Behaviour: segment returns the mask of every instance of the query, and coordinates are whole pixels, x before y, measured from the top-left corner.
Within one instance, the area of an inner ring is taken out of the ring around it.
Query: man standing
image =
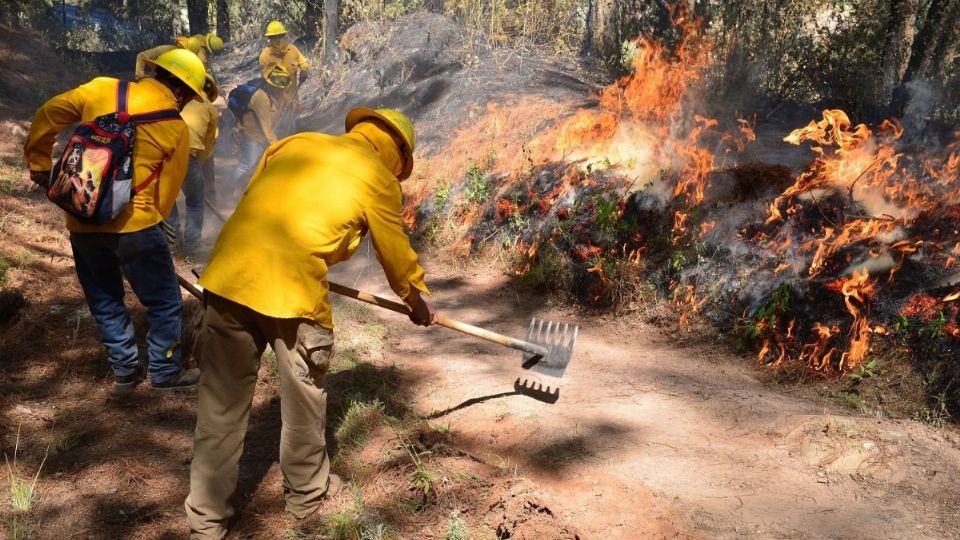
[[[281,418],[280,462],[287,510],[299,518],[307,517],[340,488],[340,478],[330,473],[325,439],[326,403],[325,379],[333,351],[334,335],[327,280],[328,267],[350,258],[368,231],[392,290],[408,303],[412,322],[428,327],[436,318],[420,291],[426,292],[424,273],[402,227],[400,182],[408,177],[413,167],[414,131],[409,119],[398,111],[357,108],[347,116],[345,136],[310,133],[295,134],[268,148],[237,208],[223,228],[199,283],[206,289],[206,306],[195,349],[202,370],[189,495],[185,503],[192,539],[223,538],[234,510],[228,501],[236,487],[240,458],[261,356],[268,343],[276,354],[280,378]]]
[[[309,63],[299,49],[287,41],[287,32],[283,24],[276,19],[268,23],[264,35],[268,41],[268,45],[261,53],[259,59],[261,73],[265,78],[278,66],[283,68],[291,76],[291,84],[285,89],[283,107],[279,121],[279,130],[283,136],[289,135],[295,131],[296,116],[299,108],[299,101],[298,96],[299,86],[307,79]]]
[[[238,163],[231,182],[231,187],[234,191],[234,196],[245,188],[249,175],[256,166],[264,149],[277,141],[276,127],[283,104],[285,90],[291,83],[290,75],[282,66],[276,66],[265,76],[262,84],[251,96],[248,104],[235,129],[234,137],[239,146]]]
[[[167,120],[161,122],[138,124],[133,152],[134,185],[145,185],[115,219],[103,225],[82,224],[68,214],[67,221],[77,274],[89,308],[98,325],[115,378],[114,391],[119,394],[130,393],[145,376],[145,369],[139,362],[133,325],[124,303],[124,275],[148,313],[147,345],[152,388],[165,390],[194,386],[199,377],[198,369],[182,369],[180,341],[182,301],[171,256],[159,224],[174,204],[186,171],[189,145],[188,129],[182,120]],[[119,80],[100,77],[49,100],[36,111],[24,151],[32,181],[44,187],[49,182],[52,147],[57,134],[74,123],[91,121],[97,117],[117,111]],[[133,115],[169,109],[179,110],[202,91],[205,73],[202,63],[196,55],[184,49],[176,49],[148,62],[156,71],[156,76],[129,84],[127,111]]]
[[[190,137],[190,155],[186,176],[182,188],[185,197],[186,219],[184,230],[182,248],[187,255],[194,254],[199,247],[203,225],[204,211],[204,196],[208,189],[207,184],[213,183],[213,178],[207,176],[206,163],[211,157],[215,147],[218,131],[219,113],[211,102],[216,100],[219,95],[219,89],[213,77],[207,73],[204,92],[209,101],[192,100],[182,109],[181,116],[188,126]],[[169,234],[175,238],[179,235],[179,212],[175,204],[166,222]]]

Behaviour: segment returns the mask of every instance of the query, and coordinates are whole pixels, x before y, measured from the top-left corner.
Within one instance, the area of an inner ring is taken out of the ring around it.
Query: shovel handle
[[[468,324],[436,313],[435,324],[466,334],[499,344],[517,350],[541,357],[547,356],[548,350],[543,346],[510,337]],[[386,309],[405,315],[410,315],[410,310],[406,305],[332,282],[328,282],[330,291],[345,296],[350,297]]]

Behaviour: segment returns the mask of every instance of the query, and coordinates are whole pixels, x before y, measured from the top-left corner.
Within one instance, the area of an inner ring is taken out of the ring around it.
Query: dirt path
[[[960,448],[960,437],[916,422],[852,416],[846,411],[760,383],[750,363],[692,336],[670,336],[628,320],[579,318],[583,326],[574,361],[559,384],[560,399],[551,405],[515,392],[514,381],[527,379],[557,388],[557,382],[520,369],[518,355],[441,328],[422,330],[404,326],[404,320],[385,312],[382,319],[402,330],[386,344],[385,358],[393,359],[420,381],[414,409],[450,426],[457,445],[489,462],[530,478],[562,509],[562,518],[590,538],[616,539],[662,537],[757,538],[960,538]],[[426,263],[437,307],[449,316],[521,337],[530,315],[571,321],[579,315],[542,308],[542,298],[521,298],[495,273],[474,268],[440,271]],[[379,268],[369,252],[362,250],[350,263],[336,267],[333,279],[388,296]]]

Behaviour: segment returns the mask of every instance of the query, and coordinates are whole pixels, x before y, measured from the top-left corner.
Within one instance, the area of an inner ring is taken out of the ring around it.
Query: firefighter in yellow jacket
[[[207,161],[212,157],[218,134],[219,113],[211,102],[219,97],[219,86],[208,72],[204,88],[204,92],[209,101],[193,100],[184,107],[181,116],[188,127],[190,135],[190,158],[182,188],[185,201],[186,217],[182,242],[183,251],[188,255],[195,254],[199,247],[204,220],[204,198],[214,180],[206,166]],[[169,238],[176,239],[180,233],[178,208],[175,204],[166,222],[165,231]],[[179,243],[174,239],[173,244]]]
[[[345,136],[310,133],[296,134],[268,147],[237,209],[222,229],[200,282],[206,291],[206,306],[195,350],[202,369],[191,475],[191,490],[185,504],[192,538],[223,538],[234,510],[229,501],[238,481],[238,467],[261,355],[269,344],[276,354],[280,379],[281,413],[280,461],[287,510],[300,519],[310,514],[340,488],[340,478],[330,473],[324,433],[326,416],[325,378],[333,351],[334,335],[326,272],[332,265],[350,258],[368,232],[392,290],[408,304],[412,322],[428,327],[436,317],[420,292],[427,292],[422,269],[401,224],[401,181],[408,177],[413,166],[414,131],[409,119],[397,111],[357,108],[347,116]]]
[[[137,125],[133,151],[134,185],[146,184],[114,220],[102,225],[83,224],[68,215],[66,219],[78,277],[91,313],[98,324],[115,378],[114,391],[119,394],[130,393],[147,374],[139,361],[133,325],[124,302],[124,275],[146,310],[149,328],[146,336],[150,375],[154,389],[175,389],[194,385],[199,377],[198,369],[184,370],[181,365],[181,297],[171,256],[159,224],[175,203],[187,167],[189,143],[188,128],[181,119]],[[32,180],[43,186],[47,184],[52,164],[51,151],[57,134],[74,123],[91,121],[97,117],[117,111],[118,80],[100,77],[49,100],[36,111],[24,150]],[[176,49],[148,62],[156,71],[156,75],[130,84],[126,111],[135,114],[173,109],[180,110],[200,93],[204,83],[205,71],[199,58],[188,50]]]
[[[253,93],[233,135],[239,148],[237,165],[230,183],[235,197],[245,186],[250,174],[256,166],[264,149],[277,141],[276,127],[283,107],[284,91],[291,83],[291,77],[283,67],[277,66],[264,78],[260,88]]]
[[[141,79],[147,75],[147,61],[154,61],[162,54],[178,48],[189,50],[199,57],[206,69],[210,69],[209,57],[223,49],[224,45],[222,38],[212,32],[191,36],[178,36],[172,45],[168,44],[162,45],[143,51],[137,55],[135,67],[135,79]]]
[[[300,85],[305,81],[308,75],[309,63],[299,49],[288,41],[286,28],[280,21],[274,20],[267,24],[264,34],[269,43],[260,54],[259,61],[262,76],[266,77],[278,66],[283,68],[291,77],[291,84],[285,89],[283,105],[278,123],[278,129],[282,137],[294,132],[296,117],[299,107],[299,101],[298,94]]]

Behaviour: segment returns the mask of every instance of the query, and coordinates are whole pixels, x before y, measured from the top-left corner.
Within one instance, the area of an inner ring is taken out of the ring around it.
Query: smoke
[[[926,122],[933,112],[942,94],[932,81],[919,79],[910,81],[905,84],[907,95],[907,103],[905,107],[902,122],[907,133],[921,133]]]

